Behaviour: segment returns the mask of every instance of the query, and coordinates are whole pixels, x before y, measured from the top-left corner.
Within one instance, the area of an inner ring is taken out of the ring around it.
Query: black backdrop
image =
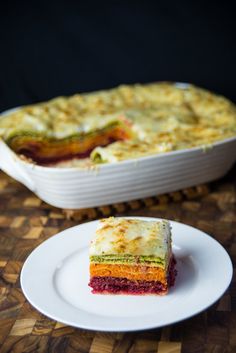
[[[60,95],[65,95],[115,86],[122,83],[147,82],[162,80],[168,80],[194,83],[225,95],[236,102],[235,38],[234,33],[234,9],[227,4],[221,5],[198,2],[194,5],[191,1],[177,1],[170,5],[156,1],[99,1],[95,3],[90,1],[40,1],[8,1],[0,9],[0,110],[47,99]]]

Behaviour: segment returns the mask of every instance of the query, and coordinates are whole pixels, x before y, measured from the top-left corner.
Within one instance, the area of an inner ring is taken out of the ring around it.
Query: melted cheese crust
[[[45,138],[53,138],[60,139],[81,134],[85,134],[102,129],[108,125],[121,120],[130,127],[134,135],[128,140],[114,143],[104,148],[96,147],[91,155],[91,159],[94,164],[112,162],[175,150],[208,145],[220,140],[236,135],[236,110],[235,105],[225,98],[194,86],[181,86],[170,83],[163,82],[143,85],[123,85],[113,89],[84,94],[79,94],[69,97],[61,97],[42,103],[24,107],[10,115],[1,117],[0,122],[0,134],[6,142],[14,135],[36,134]]]
[[[90,256],[119,255],[140,255],[157,257],[164,260],[165,263],[168,263],[171,250],[171,236],[170,225],[168,221],[146,221],[135,219],[127,219],[110,217],[110,218],[100,220],[94,238],[91,243],[89,252]]]

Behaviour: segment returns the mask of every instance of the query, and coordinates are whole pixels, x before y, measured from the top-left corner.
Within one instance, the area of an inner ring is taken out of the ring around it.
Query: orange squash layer
[[[67,160],[75,157],[80,158],[84,158],[88,157],[93,149],[98,146],[106,146],[113,142],[128,139],[131,137],[129,130],[125,129],[121,126],[107,127],[104,131],[97,131],[86,136],[75,136],[62,139],[52,139],[45,137],[38,137],[27,135],[21,135],[12,137],[7,144],[17,153],[22,154],[40,164],[45,164],[62,160]]]
[[[134,265],[112,264],[106,264],[90,263],[90,277],[102,277],[106,276],[113,277],[119,277],[126,278],[130,280],[138,280],[155,281],[159,281],[162,283],[167,285],[167,281],[166,274],[165,270],[159,267],[153,267],[142,265]]]

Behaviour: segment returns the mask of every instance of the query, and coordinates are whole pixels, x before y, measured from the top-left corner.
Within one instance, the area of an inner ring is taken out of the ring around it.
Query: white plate
[[[171,324],[190,317],[200,312],[210,306],[222,295],[229,285],[232,277],[232,265],[228,254],[220,244],[208,235],[192,227],[179,223],[171,221],[173,238],[173,248],[177,263],[178,274],[175,285],[166,296],[104,295],[91,294],[91,290],[88,286],[89,276],[89,268],[88,249],[90,240],[97,226],[97,220],[67,229],[46,241],[33,251],[24,264],[21,274],[21,286],[26,297],[33,306],[48,317],[66,324],[81,328],[104,331],[129,331],[147,329]],[[153,218],[136,217],[145,220],[153,220]]]

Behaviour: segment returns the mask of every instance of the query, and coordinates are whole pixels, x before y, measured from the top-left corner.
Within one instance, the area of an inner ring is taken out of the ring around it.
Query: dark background
[[[29,103],[45,100],[60,95],[68,95],[78,92],[112,87],[122,83],[148,82],[162,80],[167,80],[193,83],[225,95],[236,102],[236,71],[235,38],[233,34],[235,29],[234,8],[226,3],[219,5],[215,2],[202,4],[201,2],[177,1],[167,5],[163,2],[153,1],[75,1],[52,1],[10,1],[2,5],[0,12],[0,110]]]

